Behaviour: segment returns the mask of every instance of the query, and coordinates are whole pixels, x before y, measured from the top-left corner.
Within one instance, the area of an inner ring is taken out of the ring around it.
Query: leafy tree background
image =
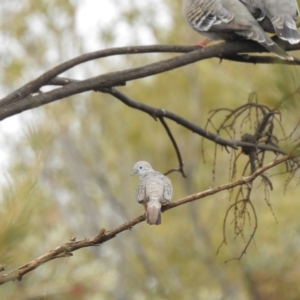
[[[252,299],[298,299],[300,293],[299,282],[299,226],[298,217],[300,206],[297,187],[299,180],[295,177],[285,190],[286,176],[272,178],[274,189],[270,194],[272,210],[266,202],[263,189],[258,188],[254,192],[259,224],[254,241],[241,261],[234,261],[224,264],[225,260],[239,255],[245,244],[241,239],[236,240],[230,226],[228,244],[216,255],[222,236],[224,215],[230,203],[228,191],[180,207],[163,214],[163,225],[158,227],[142,224],[101,246],[75,251],[74,257],[57,259],[42,266],[24,277],[22,281],[8,283],[0,287],[0,294],[2,299],[100,299]],[[178,164],[172,145],[161,124],[142,112],[131,109],[110,96],[99,93],[83,93],[13,117],[22,123],[22,135],[17,138],[8,136],[3,147],[10,151],[10,160],[2,171],[0,222],[0,263],[12,270],[39,256],[75,236],[79,239],[96,235],[102,227],[109,229],[141,214],[144,208],[136,203],[134,195],[137,179],[129,176],[134,162],[141,159],[149,161],[155,169],[164,172]],[[99,13],[99,27],[84,33],[80,32],[76,22],[82,8],[82,1],[64,1],[2,0],[0,8],[1,47],[0,52],[1,71],[0,76],[1,92],[3,96],[62,62],[84,53],[112,47],[139,44],[193,44],[202,38],[185,24],[181,9],[181,1],[152,0],[142,4],[140,0],[103,0],[94,4]],[[244,64],[211,59],[162,74],[128,83],[120,89],[136,100],[174,112],[202,127],[206,124],[210,111],[222,107],[234,108],[246,102],[251,92],[256,92],[260,103],[275,107],[284,96],[298,89],[299,68],[289,66]],[[176,172],[169,175],[174,187],[176,199],[229,181],[230,155],[219,147],[214,173],[214,144],[208,141],[204,143],[205,163],[202,154],[203,139],[173,123],[168,122],[180,148],[185,163],[186,179]],[[67,72],[66,76],[79,79],[146,64],[171,56],[167,54],[146,54],[107,58],[81,65]],[[299,106],[291,100],[281,106],[283,128],[289,133],[299,121]],[[109,22],[104,22],[106,13],[102,6],[108,2],[113,12]],[[277,172],[284,171],[284,166],[279,166]]]

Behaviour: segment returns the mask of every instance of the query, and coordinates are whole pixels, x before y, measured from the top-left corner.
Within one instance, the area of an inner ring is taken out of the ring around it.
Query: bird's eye
[[[140,166],[139,169],[142,169],[142,166]]]

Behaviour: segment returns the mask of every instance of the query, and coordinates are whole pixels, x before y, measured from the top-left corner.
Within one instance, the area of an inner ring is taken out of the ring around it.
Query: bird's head
[[[148,162],[144,161],[140,161],[136,163],[135,164],[132,171],[130,175],[138,174],[139,176],[153,170],[151,166]]]

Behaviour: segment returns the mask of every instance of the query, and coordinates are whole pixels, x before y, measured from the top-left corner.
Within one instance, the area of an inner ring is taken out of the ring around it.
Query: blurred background
[[[30,261],[65,242],[72,236],[82,239],[97,235],[101,228],[111,229],[142,214],[143,208],[135,202],[135,188],[139,178],[129,176],[134,163],[139,160],[148,160],[157,171],[164,172],[179,165],[171,143],[160,123],[144,113],[130,108],[108,95],[90,92],[77,95],[10,118],[0,123],[1,196],[0,205],[0,264],[6,264],[6,273]],[[173,209],[163,214],[163,226],[149,226],[143,223],[100,246],[76,251],[73,257],[57,259],[42,266],[26,275],[21,282],[9,282],[0,287],[0,299],[239,299],[300,299],[300,270],[299,177],[295,176],[286,188],[287,175],[272,178],[274,189],[269,195],[270,203],[266,200],[264,188],[257,184],[252,196],[258,219],[258,227],[255,237],[242,260],[223,263],[228,259],[239,256],[251,232],[251,218],[244,228],[245,239],[236,239],[229,219],[227,230],[229,244],[216,253],[222,239],[222,227],[226,210],[231,204],[228,191]],[[103,0],[99,1],[81,0],[66,1],[48,0],[2,0],[0,7],[0,97],[4,96],[62,62],[88,52],[119,46],[157,44],[192,45],[204,39],[187,25],[182,15],[180,0]],[[210,59],[166,73],[130,82],[119,90],[138,101],[171,111],[202,127],[207,123],[210,110],[227,107],[233,109],[245,103],[252,92],[256,92],[260,103],[273,107],[286,95],[295,91],[299,85],[299,67],[268,65],[251,65]],[[217,158],[214,168],[214,144],[188,131],[174,123],[167,121],[176,139],[185,163],[186,179],[178,173],[169,174],[175,190],[174,200],[230,181],[230,154],[218,147]],[[109,72],[140,66],[175,56],[174,54],[144,54],[101,59],[81,65],[63,74],[71,78],[84,79]],[[288,135],[300,120],[299,107],[291,100],[281,107],[283,127]],[[240,163],[241,170],[247,161],[246,157]],[[276,172],[284,171],[284,165],[276,168]],[[241,138],[239,129],[235,138]],[[204,146],[205,161],[202,151]]]

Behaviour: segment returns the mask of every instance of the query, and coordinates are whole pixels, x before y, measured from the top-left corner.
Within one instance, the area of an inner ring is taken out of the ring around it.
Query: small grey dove
[[[299,14],[299,10],[298,5],[296,0],[239,0],[242,1],[256,19],[258,19],[255,15],[255,11],[261,8],[261,4],[263,5],[263,9],[265,14],[265,18],[259,19],[261,25],[264,30],[271,33],[276,33],[279,38],[287,41],[291,44],[295,44],[300,42],[300,35],[297,29],[296,21],[297,21]]]
[[[183,12],[187,21],[192,28],[204,35],[210,40],[226,40],[247,39],[255,41],[261,44],[263,47],[272,52],[281,58],[289,60],[294,60],[294,58],[277,45],[263,30],[244,4],[237,0],[183,0]],[[258,10],[256,13],[258,17],[258,19],[263,18],[263,12]],[[200,46],[204,46],[204,42],[203,44],[197,44]],[[248,2],[256,1],[250,0]]]
[[[171,182],[168,177],[157,171],[153,170],[151,166],[148,162],[144,161],[138,161],[134,166],[131,175],[138,174],[140,179],[139,183],[136,189],[136,199],[140,204],[144,205],[145,210],[147,218],[147,223],[151,225],[161,225],[161,206],[170,202],[172,198],[173,194],[173,188]]]

